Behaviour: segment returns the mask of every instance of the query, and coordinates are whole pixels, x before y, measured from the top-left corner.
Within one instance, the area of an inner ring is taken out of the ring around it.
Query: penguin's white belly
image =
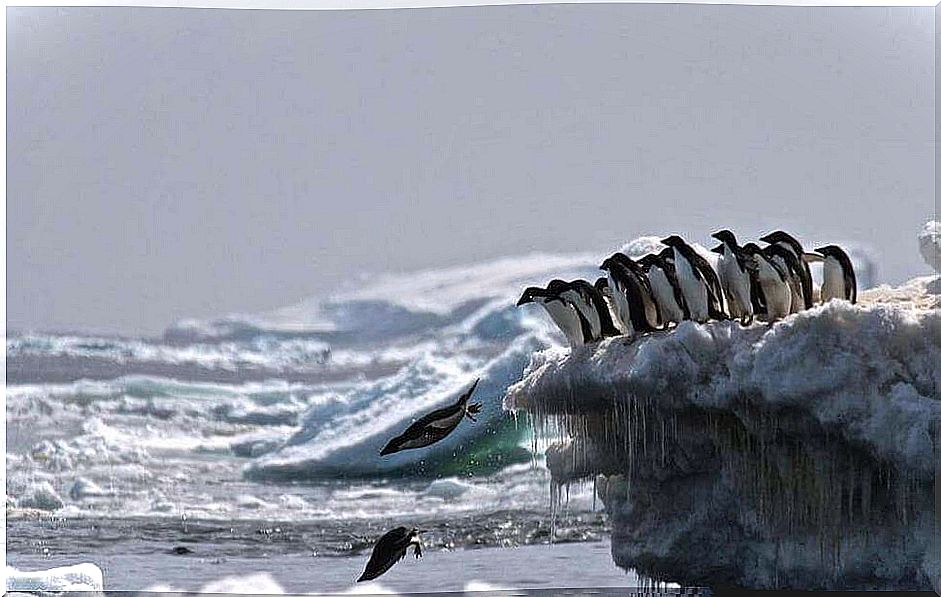
[[[583,336],[580,321],[577,314],[571,306],[557,300],[547,302],[541,298],[536,300],[543,306],[551,318],[566,337],[571,346],[580,346],[583,342]]]
[[[740,271],[736,257],[724,254],[720,256],[717,269],[721,284],[725,293],[729,310],[729,315],[734,319],[753,315],[753,309],[751,301],[751,284],[749,275]],[[726,253],[730,252],[727,247]]]
[[[679,251],[675,251],[676,272],[681,290],[687,303],[691,319],[701,322],[708,320],[708,292],[704,282],[696,277],[691,266],[683,255]]]
[[[659,305],[663,323],[667,323],[671,322],[678,323],[683,320],[683,312],[681,307],[677,303],[673,292],[673,288],[663,270],[655,266],[649,268],[648,275],[655,301]]]
[[[616,291],[612,291],[609,279],[609,286],[604,288],[603,295],[610,312],[612,321],[615,327],[622,333],[628,333],[628,328],[622,318],[620,308],[617,303],[617,300],[615,295]]]
[[[788,272],[787,279],[790,292],[791,300],[789,311],[791,313],[796,313],[804,308],[802,292],[799,279],[793,276]],[[774,261],[783,271],[789,271],[783,258],[775,256]],[[793,251],[789,249],[791,252],[793,255]]]
[[[769,263],[762,260],[760,264],[759,278],[762,286],[762,291],[765,296],[769,319],[773,321],[779,319],[786,317],[790,312],[791,306],[791,292],[788,283],[782,280],[777,273]]]
[[[570,290],[559,295],[567,299],[582,315],[588,321],[591,332],[591,339],[601,338],[601,324],[599,315],[592,305],[585,301],[580,293]]]
[[[844,299],[846,295],[844,285],[844,280],[842,268],[837,260],[831,257],[826,257],[823,268],[824,278],[821,290],[821,299],[824,302],[834,299]]]
[[[618,328],[623,332],[630,335],[633,332],[631,323],[629,305],[626,297],[623,291],[614,280],[608,271],[607,277],[609,289],[616,314],[616,319],[619,319],[621,324]]]

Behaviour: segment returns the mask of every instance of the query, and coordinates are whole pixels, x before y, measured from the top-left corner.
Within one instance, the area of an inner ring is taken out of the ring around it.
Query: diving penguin
[[[673,248],[677,276],[690,312],[690,318],[698,322],[704,322],[711,318],[719,320],[729,319],[723,308],[723,294],[717,274],[706,259],[700,255],[678,235],[672,235],[660,241],[666,245]]]
[[[456,429],[459,423],[466,417],[475,422],[474,414],[479,413],[482,407],[482,403],[475,403],[467,404],[479,381],[479,377],[473,384],[470,389],[461,395],[455,404],[436,410],[412,423],[402,434],[390,440],[380,452],[381,456],[391,454],[402,450],[425,447],[443,439]]]
[[[414,546],[414,554],[416,558],[422,558],[422,550],[419,536],[420,530],[414,528],[410,529],[401,525],[389,531],[380,538],[375,545],[362,575],[358,578],[357,582],[372,580],[380,576],[390,569],[393,565],[405,557],[409,547]]]
[[[751,276],[748,269],[753,260],[741,250],[734,234],[728,230],[722,230],[711,235],[715,239],[719,240],[722,244],[712,250],[720,255],[717,265],[717,271],[719,279],[725,293],[729,315],[733,318],[738,318],[742,325],[749,325],[753,319],[754,313],[751,297]]]
[[[805,253],[801,243],[792,236],[784,231],[778,230],[762,237],[758,240],[771,244],[777,244],[787,249],[795,255],[801,265],[800,270],[800,280],[801,296],[804,310],[813,307],[813,282],[810,269],[808,262],[808,258],[814,258],[813,254]]]
[[[823,303],[835,298],[844,299],[856,304],[857,290],[855,273],[851,260],[844,250],[835,245],[828,245],[814,250],[824,257],[824,278],[821,290],[821,299]]]

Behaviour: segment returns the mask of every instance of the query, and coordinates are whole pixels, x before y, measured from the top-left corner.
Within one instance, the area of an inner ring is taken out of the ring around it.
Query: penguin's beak
[[[825,260],[824,256],[818,252],[805,252],[802,256],[803,261],[809,263],[816,262],[820,262]],[[819,251],[819,249],[815,249],[815,251]]]
[[[767,234],[759,238],[760,241],[767,243],[771,243],[771,240],[769,240],[771,236],[771,234]]]
[[[723,254],[723,245],[719,244],[721,245],[715,247],[711,249],[712,252],[721,254],[722,252]]]

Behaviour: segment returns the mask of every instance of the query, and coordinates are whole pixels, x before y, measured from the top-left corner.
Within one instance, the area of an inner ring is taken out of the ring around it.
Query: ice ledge
[[[630,343],[621,337],[571,351],[555,349],[535,354],[521,381],[509,387],[504,402],[505,409],[529,411],[538,417],[598,413],[639,400],[663,411],[725,411],[752,422],[758,416],[775,417],[783,432],[804,435],[808,421],[817,425],[816,432],[839,434],[847,442],[867,449],[874,457],[924,476],[935,475],[931,426],[941,424],[941,326],[941,297],[927,294],[926,288],[934,277],[919,278],[899,288],[880,287],[862,293],[858,306],[838,300],[792,316],[773,326],[757,324],[744,328],[735,322],[683,323],[674,330],[652,334]]]
[[[917,279],[900,288],[879,287],[861,294],[859,306],[837,301],[791,317],[773,326],[759,324],[744,328],[733,322],[684,323],[671,331],[649,335],[632,343],[617,338],[570,352],[556,349],[535,354],[521,381],[508,388],[504,408],[525,410],[535,416],[537,433],[552,424],[570,438],[547,449],[547,464],[556,483],[598,477],[598,490],[612,523],[612,554],[617,565],[660,580],[718,587],[817,589],[929,589],[939,576],[938,546],[932,507],[937,434],[941,428],[941,311],[938,297],[926,293],[934,277]]]

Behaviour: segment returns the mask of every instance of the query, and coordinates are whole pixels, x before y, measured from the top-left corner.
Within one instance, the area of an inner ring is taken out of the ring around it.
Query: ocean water
[[[324,591],[347,587],[351,569],[361,566],[376,538],[392,526],[419,524],[427,529],[426,588],[464,586],[434,561],[451,562],[461,550],[600,541],[606,536],[605,521],[589,483],[572,489],[553,503],[542,447],[534,444],[529,420],[503,411],[505,389],[520,378],[533,352],[561,343],[561,337],[533,307],[514,307],[522,288],[558,277],[585,277],[594,271],[591,257],[537,255],[485,264],[370,280],[344,294],[311,300],[270,313],[226,316],[213,320],[176,322],[158,339],[11,332],[7,339],[7,562],[23,570],[89,561],[104,568],[106,588],[133,590],[171,580],[197,589],[201,582],[247,570],[269,571],[291,591]],[[478,377],[480,381],[474,399],[484,405],[476,423],[465,420],[451,436],[434,446],[379,458],[378,449],[420,415],[451,402]],[[546,553],[544,571],[496,567],[478,580],[501,582],[520,587],[535,581],[565,585],[570,572],[551,563],[565,549]],[[612,583],[624,576],[606,556],[598,562]],[[193,551],[181,557],[172,551],[179,546]]]

